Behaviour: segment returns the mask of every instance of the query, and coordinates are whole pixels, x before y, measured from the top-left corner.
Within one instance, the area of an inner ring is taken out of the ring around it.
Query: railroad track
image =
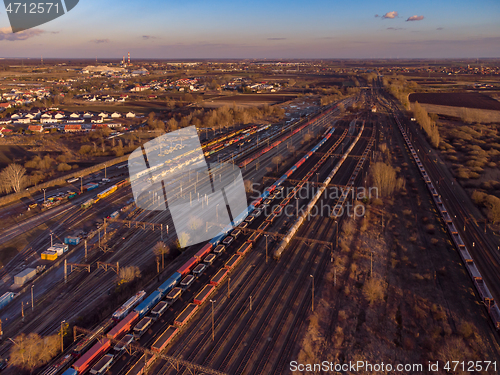
[[[211,346],[212,348],[208,354],[205,359],[205,363],[210,362],[213,356],[216,356],[223,347],[219,344],[224,338],[228,336],[228,332],[231,332],[232,328],[236,323],[236,319],[232,319],[228,327],[227,325],[222,333],[218,333],[218,338],[217,343]],[[267,285],[269,289],[269,287],[275,284],[274,277],[270,282],[266,276],[266,279],[259,282],[259,291],[263,285]],[[295,288],[295,293],[292,293],[292,298],[288,299],[289,303],[286,305],[290,305],[292,301],[296,301],[297,296],[300,288]],[[226,362],[231,359],[237,347],[233,346],[226,357]],[[193,354],[200,352],[201,342],[191,352],[190,360],[194,359]],[[300,256],[296,257],[296,262],[300,261],[303,257],[302,252],[307,251],[306,247],[302,246]],[[245,309],[241,310],[243,303],[241,303],[240,308],[237,313],[232,315],[241,316]],[[280,299],[281,298],[275,298],[273,304],[266,303],[266,305],[275,306]],[[267,314],[266,317],[267,320],[274,318],[275,314]],[[257,304],[257,309],[264,303],[264,299]],[[288,251],[286,255],[288,260],[291,255],[292,251]],[[258,344],[258,340],[254,340],[251,348]],[[245,333],[241,328],[239,331],[239,337]],[[280,264],[290,264],[286,259]],[[240,290],[239,295],[246,295],[250,293],[244,293]],[[285,279],[286,288],[292,284],[288,283]],[[209,335],[209,331],[205,335],[205,339],[208,339]],[[255,288],[250,295],[255,295],[256,291]],[[237,338],[236,340],[230,340],[233,342],[242,341]],[[279,273],[281,274],[281,270],[274,272],[275,275]],[[223,370],[225,365],[224,360],[221,366]],[[279,329],[275,332],[280,332],[282,326],[281,324]],[[259,292],[262,294],[267,294],[267,288],[265,292]],[[267,325],[264,323],[259,326],[264,327]],[[276,311],[277,309],[270,308],[271,311]],[[285,313],[283,309],[281,315],[282,317]],[[247,363],[244,358],[241,363]],[[308,225],[309,229],[312,224],[310,222]],[[245,352],[248,353],[252,353],[252,350]],[[278,321],[284,322],[283,318]],[[179,350],[180,353],[183,350]]]
[[[283,374],[288,361],[291,356],[297,342],[298,336],[302,329],[306,317],[309,310],[309,305],[307,304],[309,293],[300,303],[297,314],[295,315],[291,324],[291,329],[286,332],[284,339],[284,344],[276,357],[278,359],[271,371],[267,371],[266,374]],[[263,352],[265,356],[260,362],[255,373],[258,374],[263,374],[271,354],[270,346],[272,342],[268,342]],[[328,264],[328,254],[326,251],[322,256],[319,267],[314,275],[313,274],[315,280],[321,281]],[[328,239],[330,241],[334,238],[333,234],[334,230],[332,226],[332,232]],[[357,179],[358,183],[362,175],[358,175]],[[318,283],[318,287],[322,284]],[[364,168],[368,167],[365,164]],[[276,343],[276,340],[271,341]]]
[[[434,162],[428,158],[427,153],[422,151],[430,147],[422,143],[420,135],[414,135],[413,142],[417,142],[416,148],[420,150],[419,154],[424,156],[420,158],[433,181],[438,181],[435,187],[445,200],[448,209],[455,220],[460,224],[457,229],[467,246],[467,247],[485,280],[495,300],[500,300],[500,280],[498,276],[500,273],[500,262],[498,258],[498,254],[495,250],[496,244],[479,229],[475,223],[471,215],[464,210],[463,205],[463,197],[458,197],[456,192],[451,188],[446,179],[441,182],[441,178],[442,174]],[[396,109],[398,115],[402,118],[402,114]],[[415,130],[409,127],[413,134]],[[464,225],[466,229],[463,232]]]
[[[271,276],[272,272],[272,268],[266,267],[265,276],[261,276],[257,279],[253,278],[256,282],[256,284],[252,286],[252,294],[256,294]],[[210,336],[208,331],[205,335],[204,339],[200,340],[195,348],[191,351],[188,360],[192,360],[194,354],[199,352],[202,345]],[[173,355],[177,355],[183,351],[184,347],[187,347],[192,338],[185,344],[184,344],[182,348],[178,348]],[[234,298],[227,304],[230,306],[225,306],[223,311],[235,305],[237,300]],[[241,289],[238,293],[239,297],[240,296],[248,293],[243,293],[250,287],[250,283],[244,286],[243,291]],[[242,313],[244,313],[245,308],[242,301],[240,304],[238,316]],[[222,320],[224,316],[219,311],[217,323],[219,325]],[[236,320],[231,320],[230,327],[226,327],[226,329],[230,329],[236,322]],[[257,271],[250,271],[251,274],[253,274]],[[217,354],[212,350],[213,355]],[[208,318],[204,320],[208,322]],[[223,333],[222,336],[226,336]],[[208,356],[210,357],[210,353]]]
[[[129,239],[127,240],[128,244],[126,245],[130,245],[131,241],[132,243],[131,239]],[[137,237],[138,236],[137,233],[132,237]]]

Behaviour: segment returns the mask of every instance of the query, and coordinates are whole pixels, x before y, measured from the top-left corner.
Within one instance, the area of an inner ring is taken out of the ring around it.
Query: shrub
[[[130,282],[137,278],[139,278],[141,275],[139,268],[135,266],[130,266],[126,267],[120,268],[119,273],[119,284],[122,284]]]
[[[487,195],[486,193],[476,190],[474,190],[472,194],[472,198],[475,203],[478,204],[478,205],[483,203]]]
[[[371,277],[364,285],[363,290],[363,294],[370,304],[373,304],[380,301],[384,298],[384,287],[382,282],[379,278]]]
[[[500,221],[500,199],[497,197],[492,195],[488,195],[484,200],[484,204],[487,209],[487,211],[488,219],[492,221],[494,225],[497,221]]]
[[[458,331],[460,335],[466,339],[473,335],[475,330],[475,328],[471,323],[467,322],[462,322],[458,328]]]
[[[71,170],[71,166],[63,162],[59,164],[57,168],[58,171],[62,172]]]
[[[90,145],[82,145],[80,148],[79,153],[83,155],[89,154],[91,152],[92,148]]]

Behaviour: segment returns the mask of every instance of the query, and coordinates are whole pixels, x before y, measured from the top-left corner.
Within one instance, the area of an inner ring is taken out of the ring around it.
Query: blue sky
[[[0,3],[0,57],[99,57],[120,58],[130,51],[132,57],[171,58],[413,58],[500,57],[500,0],[429,0],[411,1],[323,0],[295,1],[257,0],[247,1],[207,0],[158,1],[80,0],[79,4],[69,13],[51,22],[21,33],[11,34],[7,14]],[[407,21],[414,15],[418,20]]]

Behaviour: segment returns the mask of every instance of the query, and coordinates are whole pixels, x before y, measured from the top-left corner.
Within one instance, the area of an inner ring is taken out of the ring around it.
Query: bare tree
[[[416,119],[419,124],[424,130],[427,134],[429,138],[432,145],[436,148],[438,147],[440,142],[440,138],[437,124],[429,115],[425,109],[417,102],[415,102],[413,111]]]
[[[158,241],[153,248],[153,251],[157,258],[161,257],[162,259],[162,269],[164,269],[164,258],[165,254],[168,254],[170,250],[169,246],[168,246],[162,241]]]
[[[189,234],[185,232],[181,232],[178,236],[178,244],[179,248],[187,247],[186,246],[190,239],[190,235]]]
[[[26,169],[20,165],[16,164],[10,164],[0,172],[0,191],[2,192],[9,193],[13,191],[17,193],[21,191],[25,187],[28,185],[29,180],[26,174]]]
[[[277,173],[278,173],[279,167],[279,165],[282,161],[282,157],[279,155],[278,155],[272,158],[273,165],[274,164],[275,164],[277,169]]]
[[[178,129],[178,122],[174,119],[176,118],[171,118],[167,123],[168,131],[174,131]]]
[[[10,354],[10,364],[21,369],[28,370],[32,373],[35,369],[47,363],[58,353],[60,340],[57,335],[42,337],[35,333],[31,333],[27,335],[22,333],[13,340],[15,344],[12,347]]]
[[[371,173],[373,182],[380,192],[381,196],[390,196],[395,190],[397,185],[396,172],[392,166],[382,162],[377,162],[372,166]]]
[[[193,232],[198,230],[202,228],[203,224],[203,222],[199,217],[195,216],[191,216],[190,215],[188,224],[190,228]]]
[[[135,279],[140,277],[141,275],[139,268],[136,266],[130,266],[126,267],[120,268],[119,273],[119,284],[127,283],[132,281]]]
[[[371,278],[365,282],[363,289],[363,293],[370,304],[373,304],[380,301],[384,298],[384,287],[381,280],[376,278]]]
[[[249,193],[253,192],[253,184],[251,180],[244,180],[245,192]]]

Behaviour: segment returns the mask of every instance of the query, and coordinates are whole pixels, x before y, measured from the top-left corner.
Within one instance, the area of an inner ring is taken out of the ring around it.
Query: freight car
[[[174,338],[178,331],[177,327],[170,325],[163,333],[153,344],[151,348],[152,350],[156,352],[161,353],[172,340]]]
[[[198,305],[194,304],[188,304],[188,306],[175,318],[174,323],[177,327],[181,327],[185,325],[195,313],[199,307]]]

